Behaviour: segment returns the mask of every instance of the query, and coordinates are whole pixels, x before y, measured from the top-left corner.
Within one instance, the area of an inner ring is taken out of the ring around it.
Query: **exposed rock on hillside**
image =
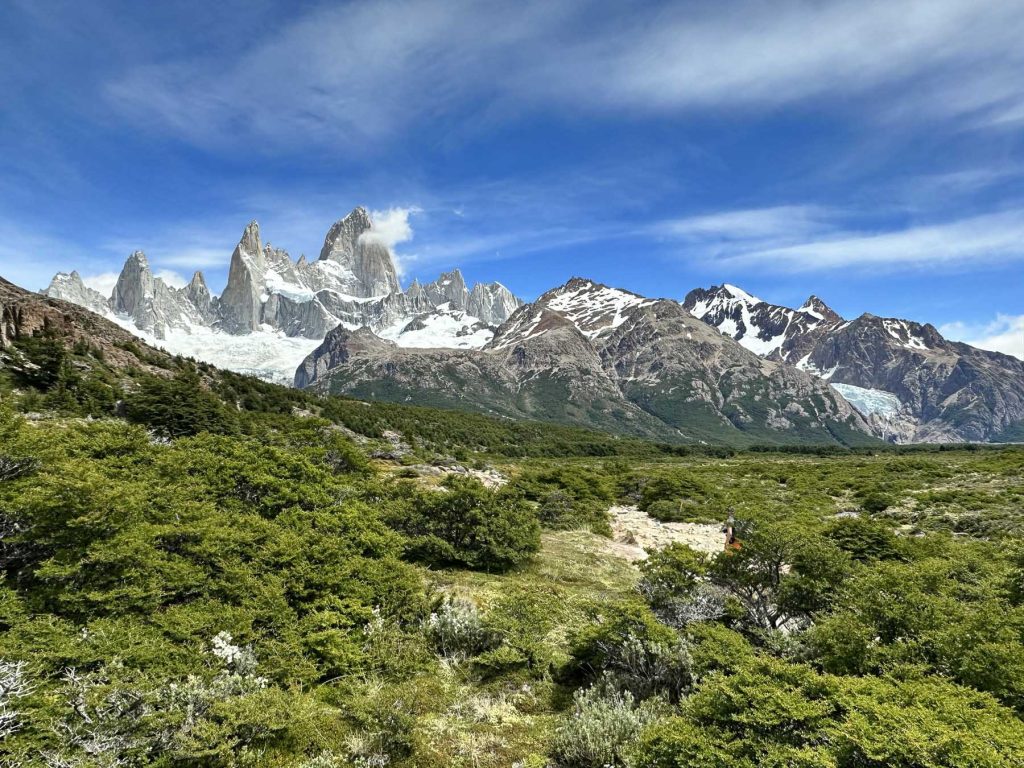
[[[852,386],[871,396],[859,400],[863,411],[889,439],[904,442],[987,441],[1024,422],[1024,362],[1004,354],[982,350],[943,338],[933,326],[895,318],[881,318],[868,313],[848,322],[815,297],[796,310],[763,302],[730,285],[691,291],[683,305],[706,323],[770,360],[782,360],[834,384]],[[885,408],[885,394],[896,400],[896,408]],[[858,403],[858,392],[845,391]],[[882,403],[882,410],[871,408],[871,403]]]
[[[674,301],[650,299],[577,278],[515,311],[482,350],[403,350],[362,331],[334,330],[296,373],[296,385],[378,398],[464,408],[513,416],[581,424],[628,433],[683,441],[794,442],[868,439],[869,425],[846,401],[817,378],[784,365],[764,360],[694,319]]]

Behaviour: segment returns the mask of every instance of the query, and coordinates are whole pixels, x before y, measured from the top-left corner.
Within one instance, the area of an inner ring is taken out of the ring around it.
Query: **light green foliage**
[[[557,764],[563,768],[616,768],[626,765],[626,752],[642,728],[656,717],[656,707],[647,702],[638,705],[630,692],[620,693],[597,687],[578,690],[574,696],[572,712],[554,734],[552,754]]]
[[[821,675],[808,668],[762,658],[732,675],[709,677],[682,706],[681,716],[650,728],[643,736],[634,756],[637,768],[744,765],[834,766],[842,768],[871,765],[905,767],[1020,766],[1019,740],[1024,736],[1024,725],[990,698],[939,679],[897,680],[874,678],[843,678]]]

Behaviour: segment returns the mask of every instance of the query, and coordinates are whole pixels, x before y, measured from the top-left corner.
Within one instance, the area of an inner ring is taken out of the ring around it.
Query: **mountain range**
[[[500,283],[476,284],[470,290],[457,269],[426,285],[415,281],[405,291],[401,290],[392,253],[377,232],[366,209],[358,207],[330,227],[318,258],[309,262],[304,255],[294,262],[287,252],[262,241],[259,225],[254,221],[247,226],[231,256],[226,285],[218,297],[212,294],[202,273],[197,271],[187,285],[176,289],[153,272],[143,251],[130,254],[109,298],[87,286],[77,272],[57,274],[43,293],[50,297],[70,301],[104,315],[155,344],[226,367],[290,383],[298,363],[334,327],[367,328],[404,346],[480,347],[490,339],[494,331],[522,302]]]
[[[1012,357],[945,340],[933,326],[867,314],[848,322],[814,295],[797,310],[767,303],[730,284],[692,291],[681,301],[646,297],[576,277],[526,305],[499,282],[467,286],[458,269],[402,290],[392,254],[364,208],[357,208],[330,227],[317,260],[297,259],[263,241],[257,222],[249,223],[231,256],[226,287],[215,296],[198,271],[187,285],[175,288],[154,275],[141,251],[129,257],[109,298],[88,287],[77,272],[57,274],[43,294],[88,308],[160,347],[229,368],[334,394],[459,408],[506,417],[549,420],[672,442],[774,443],[953,442],[1015,439],[1024,429],[1024,363]]]
[[[1024,420],[1024,361],[1002,353],[987,351],[943,338],[934,326],[896,318],[882,318],[868,313],[847,321],[814,295],[797,309],[771,304],[752,296],[734,286],[726,285],[691,291],[682,302],[687,310],[756,354],[812,373],[829,382],[871,419],[880,434],[898,442],[943,442],[999,440],[1012,436]]]

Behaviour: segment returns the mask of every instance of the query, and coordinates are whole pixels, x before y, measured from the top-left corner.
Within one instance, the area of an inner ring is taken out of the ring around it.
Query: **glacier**
[[[848,384],[831,383],[832,387],[837,391],[855,408],[866,416],[876,414],[888,418],[894,418],[902,408],[902,403],[895,394],[882,390],[866,388]]]

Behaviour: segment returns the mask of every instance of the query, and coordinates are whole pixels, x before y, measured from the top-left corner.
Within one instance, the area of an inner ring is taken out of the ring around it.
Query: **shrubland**
[[[515,424],[476,415],[312,396],[137,348],[138,369],[112,369],[95,348],[41,335],[18,340],[0,376],[0,763],[15,766],[534,766],[676,766],[1020,766],[1024,733],[1024,551],[1021,516],[1024,452],[1021,448],[754,450],[659,446],[550,425]],[[663,521],[706,523],[734,516],[740,547],[709,556],[674,543],[636,564],[609,537],[609,506],[634,505]],[[472,474],[484,467],[509,481],[489,488]]]

